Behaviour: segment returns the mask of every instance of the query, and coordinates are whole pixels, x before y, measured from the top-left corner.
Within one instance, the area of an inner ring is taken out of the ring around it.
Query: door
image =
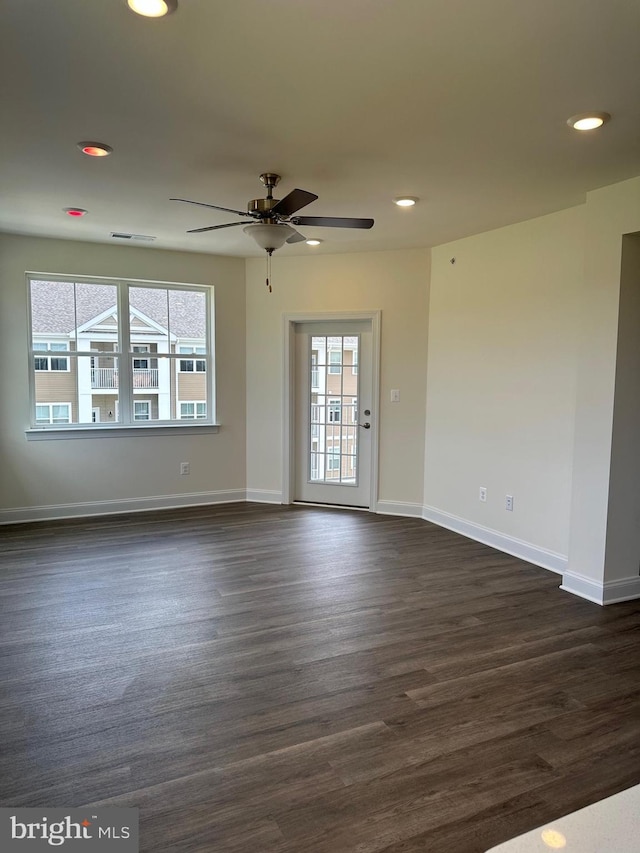
[[[371,488],[372,360],[372,323],[365,319],[312,323],[297,323],[295,329],[295,367],[294,390],[295,403],[294,500],[298,501],[369,508]]]

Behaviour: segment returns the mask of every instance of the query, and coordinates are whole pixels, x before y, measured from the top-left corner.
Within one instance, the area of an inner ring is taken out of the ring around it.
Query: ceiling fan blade
[[[290,244],[295,243],[301,242],[306,240],[306,237],[294,229],[294,233],[288,238],[286,242]]]
[[[369,229],[374,225],[374,220],[369,218],[352,218],[330,217],[315,217],[302,216],[295,217],[291,220],[294,225],[328,227],[364,229]]]
[[[289,216],[298,210],[316,200],[318,196],[312,193],[296,188],[289,193],[282,199],[275,204],[271,211],[283,216]]]
[[[211,204],[180,198],[171,198],[168,200],[182,202],[214,209],[236,214],[247,217],[252,215],[245,211],[240,211],[223,207],[218,206]]]
[[[221,229],[241,225],[245,225],[248,223],[242,222],[234,222],[215,226],[211,226],[188,230],[186,233],[199,233]]]

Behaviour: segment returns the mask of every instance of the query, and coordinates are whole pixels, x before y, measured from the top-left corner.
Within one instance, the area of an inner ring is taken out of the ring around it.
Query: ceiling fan
[[[375,221],[369,218],[322,217],[298,216],[297,211],[316,200],[318,196],[313,193],[295,188],[282,199],[273,198],[273,188],[280,182],[280,176],[273,173],[262,173],[259,178],[267,191],[266,198],[254,199],[247,204],[247,212],[181,198],[173,198],[169,200],[197,205],[236,214],[246,219],[243,221],[192,229],[186,233],[201,233],[240,225],[244,225],[244,232],[253,237],[259,246],[265,250],[269,256],[286,243],[297,243],[307,239],[294,226],[335,227],[339,228],[370,229]],[[247,225],[247,217],[250,221]]]

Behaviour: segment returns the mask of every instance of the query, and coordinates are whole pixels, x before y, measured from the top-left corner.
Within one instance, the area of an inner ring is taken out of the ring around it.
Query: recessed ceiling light
[[[77,147],[85,154],[92,157],[102,157],[110,155],[113,151],[112,147],[103,143],[88,141],[82,141],[77,143]]]
[[[567,124],[574,129],[582,131],[597,129],[607,122],[611,117],[607,112],[590,112],[573,116],[567,120]]]
[[[316,238],[313,238],[306,240],[306,244],[310,246],[317,246],[321,244],[322,240]]]
[[[88,212],[87,210],[75,207],[67,207],[62,210],[68,215],[74,217],[81,217],[87,214]]]
[[[417,197],[405,196],[401,196],[394,199],[394,203],[398,206],[403,207],[412,207],[417,203],[418,199]]]
[[[165,16],[175,11],[178,5],[177,0],[126,0],[128,6],[133,12],[146,17],[157,18]]]

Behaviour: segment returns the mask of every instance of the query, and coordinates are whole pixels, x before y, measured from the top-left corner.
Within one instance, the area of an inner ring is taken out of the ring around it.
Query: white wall
[[[101,511],[140,506],[140,499],[166,497],[165,504],[189,502],[187,495],[205,496],[238,491],[243,498],[246,477],[245,462],[245,299],[244,260],[140,248],[0,235],[0,351],[2,355],[0,423],[0,517],[5,520],[52,516],[69,512],[46,508],[72,504],[86,504],[73,512],[97,507]],[[24,273],[28,270],[61,274],[107,276],[215,285],[218,418],[222,425],[218,434],[149,437],[26,441],[25,430],[29,423],[27,336],[27,290]],[[191,476],[179,476],[179,462],[191,462]]]
[[[272,275],[273,292],[268,294],[265,284],[265,260],[253,259],[247,261],[247,470],[249,492],[261,492],[278,500],[282,489],[283,314],[299,312],[381,311],[381,383],[379,500],[413,505],[419,509],[422,502],[422,474],[424,459],[424,435],[429,269],[429,250],[416,250],[362,254],[312,255],[308,257],[288,257],[274,253]],[[401,389],[401,401],[392,405],[389,401],[391,388]]]
[[[639,448],[640,430],[640,233],[624,237],[622,259],[614,408],[605,561],[605,575],[608,582],[638,576],[640,568],[640,452]]]
[[[569,572],[564,579],[564,587],[597,599],[608,580],[621,581],[628,570],[609,561],[605,577],[605,558],[615,387],[623,234],[640,231],[640,177],[589,193],[586,207],[585,268],[579,306],[579,360],[578,364],[572,495]]]
[[[578,207],[448,244],[433,249],[429,333],[425,475],[424,487],[425,517],[444,514],[443,522],[518,553],[526,553],[521,543],[529,543],[539,552],[527,554],[559,571],[568,554],[576,371],[576,309],[583,272],[584,207]],[[514,496],[514,512],[505,511],[505,495]],[[479,502],[479,486],[487,487],[487,503]],[[486,535],[488,531],[497,531],[503,539]]]

